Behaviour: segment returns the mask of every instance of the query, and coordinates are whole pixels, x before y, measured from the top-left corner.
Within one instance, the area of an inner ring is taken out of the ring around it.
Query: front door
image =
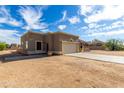
[[[41,42],[37,42],[36,45],[37,50],[41,50],[42,49]]]
[[[48,53],[48,42],[46,45],[46,50]]]

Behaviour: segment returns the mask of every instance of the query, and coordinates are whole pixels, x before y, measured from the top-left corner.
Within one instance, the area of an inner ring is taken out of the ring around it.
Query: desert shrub
[[[107,48],[106,43],[105,43],[101,46],[103,50],[107,50]]]
[[[0,42],[0,51],[1,51],[7,48],[7,44],[3,42]]]
[[[124,50],[124,46],[122,41],[120,40],[115,39],[111,39],[107,41],[105,45],[107,50],[115,51]]]
[[[6,44],[6,48],[9,48],[9,44]]]

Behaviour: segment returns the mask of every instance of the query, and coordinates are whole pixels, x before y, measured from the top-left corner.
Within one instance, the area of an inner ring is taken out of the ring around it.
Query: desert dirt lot
[[[15,50],[3,50],[5,51],[0,51],[0,56],[7,54],[11,54],[13,51],[17,51]]]
[[[41,87],[82,87],[124,87],[124,66],[123,64],[119,64],[109,63],[97,61],[86,59],[73,57],[65,56],[50,56],[52,57],[47,57],[41,58],[31,59],[15,61],[3,63],[0,63],[0,87],[34,87],[32,88]]]
[[[120,56],[124,56],[124,51],[110,51],[98,50],[92,50],[90,51],[91,53],[102,54],[109,55]]]

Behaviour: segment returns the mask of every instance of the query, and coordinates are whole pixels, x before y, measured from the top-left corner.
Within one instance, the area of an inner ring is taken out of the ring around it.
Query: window
[[[21,46],[23,46],[23,40],[21,43]]]
[[[28,41],[26,41],[26,49],[28,49]]]

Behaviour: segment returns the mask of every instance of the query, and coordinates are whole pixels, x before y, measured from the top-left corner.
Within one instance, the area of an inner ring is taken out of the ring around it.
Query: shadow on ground
[[[40,54],[30,55],[22,54],[15,52],[11,52],[10,54],[6,54],[0,55],[0,61],[3,63],[11,62],[16,61],[30,59],[39,58],[48,57],[47,54]]]

